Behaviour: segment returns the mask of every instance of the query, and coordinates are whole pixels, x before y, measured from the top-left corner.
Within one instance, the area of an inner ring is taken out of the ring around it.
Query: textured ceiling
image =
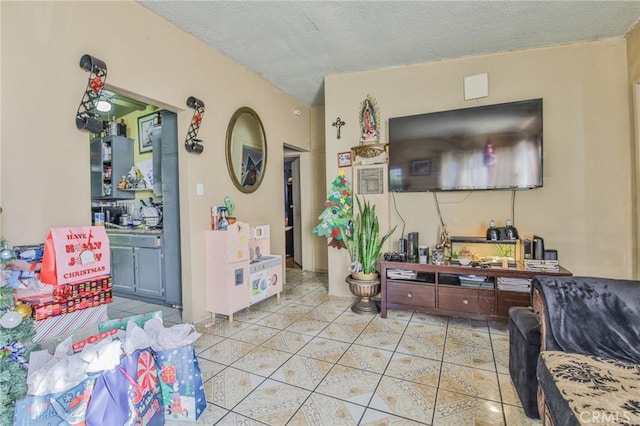
[[[137,1],[158,15],[264,77],[286,92],[308,105],[324,105],[323,80],[326,75],[413,64],[476,55],[623,36],[640,17],[640,0],[627,1],[187,1]]]

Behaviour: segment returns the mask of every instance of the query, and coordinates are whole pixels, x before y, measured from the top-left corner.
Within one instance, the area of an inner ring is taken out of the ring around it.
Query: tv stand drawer
[[[466,289],[438,287],[438,308],[444,310],[456,311],[481,314],[492,314],[495,309],[495,299],[493,290],[482,290],[478,289],[474,290]]]
[[[402,283],[402,284],[394,283],[387,286],[387,302],[393,304],[411,305],[429,308],[434,308],[436,299],[435,294],[435,286],[431,285]]]

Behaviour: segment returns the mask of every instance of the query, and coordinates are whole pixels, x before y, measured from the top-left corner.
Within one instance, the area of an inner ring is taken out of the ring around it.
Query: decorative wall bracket
[[[76,116],[76,125],[78,129],[85,130],[97,134],[103,129],[103,125],[97,118],[96,103],[101,95],[106,80],[107,72],[107,67],[105,62],[90,55],[86,54],[80,58],[80,67],[89,73],[88,84],[79,106]]]
[[[378,156],[386,152],[388,148],[388,144],[376,143],[365,143],[351,148],[355,155],[365,158],[373,158]]]
[[[196,138],[201,123],[205,108],[204,102],[190,95],[186,102],[187,106],[195,110],[187,135],[185,142],[185,147],[188,152],[199,154],[203,152],[204,148],[201,144],[202,140]]]

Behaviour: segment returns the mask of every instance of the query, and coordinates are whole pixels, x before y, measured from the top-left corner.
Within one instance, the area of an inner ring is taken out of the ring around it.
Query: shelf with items
[[[133,194],[124,192],[117,184],[119,176],[123,176],[127,174],[133,165],[133,148],[134,144],[132,139],[119,136],[106,136],[93,139],[90,143],[91,198],[95,200],[106,199],[131,199],[135,197]]]

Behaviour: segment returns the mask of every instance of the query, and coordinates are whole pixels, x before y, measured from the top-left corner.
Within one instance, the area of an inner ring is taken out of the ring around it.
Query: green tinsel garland
[[[0,362],[0,425],[13,425],[15,402],[19,399],[23,398],[26,394],[27,390],[26,380],[27,374],[27,370],[14,361],[2,359]],[[19,341],[25,346],[26,350],[22,355],[25,359],[29,360],[29,354],[32,349],[32,339],[35,333],[32,318],[25,319],[16,327],[12,329],[6,329],[0,326],[0,347],[9,344]],[[7,287],[0,287],[0,316],[6,311],[14,306],[14,290]]]

